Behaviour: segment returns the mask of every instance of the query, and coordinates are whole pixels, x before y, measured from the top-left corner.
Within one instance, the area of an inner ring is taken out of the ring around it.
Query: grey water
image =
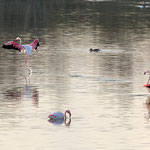
[[[0,41],[1,45],[6,42],[12,40],[19,36],[22,40],[23,44],[30,44],[37,36],[40,41],[40,45],[30,58],[30,62],[25,63],[26,56],[22,53],[14,50],[7,50],[0,47],[0,145],[2,150],[50,150],[75,150],[79,149],[86,150],[149,150],[150,144],[150,107],[149,103],[150,95],[148,90],[143,87],[147,82],[149,75],[143,75],[144,71],[150,69],[150,24],[149,20],[150,16],[150,7],[140,8],[140,1],[134,0],[51,0],[6,0],[8,1],[0,0]],[[56,111],[64,112],[66,109],[70,109],[72,116],[71,120],[67,120],[67,124],[64,120],[53,122],[48,121],[48,115]],[[101,52],[89,52],[89,48],[100,48]],[[32,68],[32,72],[28,71]],[[150,1],[147,1],[148,6]]]

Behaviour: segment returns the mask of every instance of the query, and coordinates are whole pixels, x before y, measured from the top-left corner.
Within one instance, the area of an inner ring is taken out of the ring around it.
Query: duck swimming
[[[102,50],[98,49],[94,49],[90,48],[89,51],[92,52],[98,52]]]

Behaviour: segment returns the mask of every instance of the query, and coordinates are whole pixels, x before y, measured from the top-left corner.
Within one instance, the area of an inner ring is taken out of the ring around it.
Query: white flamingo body
[[[30,45],[21,45],[25,48],[27,55],[32,55],[32,46]]]
[[[32,46],[28,44],[24,45],[22,45],[25,49],[26,51],[27,56],[28,55],[32,55]],[[20,41],[20,43],[21,45],[22,41],[20,37],[18,37],[15,39]]]
[[[71,113],[70,110],[66,110],[64,114],[63,113],[58,111],[59,112],[54,112],[54,113],[49,115],[48,117],[51,119],[63,119],[67,118],[66,114],[68,113],[70,118],[71,117]]]
[[[61,112],[54,112],[52,117],[56,119],[64,119],[64,114]]]

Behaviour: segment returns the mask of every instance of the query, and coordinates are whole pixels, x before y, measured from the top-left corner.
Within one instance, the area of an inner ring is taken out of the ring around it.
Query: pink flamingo
[[[149,78],[146,85],[143,86],[149,88],[150,88],[150,83],[149,85],[150,77],[150,70],[148,70],[144,72],[144,76],[147,72],[149,74]]]
[[[6,49],[13,49],[21,51],[23,51],[23,52],[28,54],[29,55],[33,54],[29,51],[29,49],[34,51],[38,49],[37,48],[39,45],[39,39],[37,38],[30,44],[25,45],[21,45],[22,41],[21,38],[17,37],[16,40],[17,42],[19,39],[20,43],[19,43],[12,41],[8,41],[7,43],[3,44],[3,46],[2,47]]]
[[[29,55],[32,55],[32,51],[36,51],[38,46],[39,46],[39,39],[37,38],[30,44],[25,45],[21,45],[22,41],[20,37],[17,37],[16,40],[17,42],[19,39],[20,43],[15,42],[13,41],[9,41],[4,44],[3,44],[2,48],[9,49],[13,49],[18,50],[25,53],[27,57],[25,58],[29,59]]]
[[[49,115],[48,117],[51,119],[66,119],[67,117],[67,112],[69,115],[70,118],[71,116],[71,114],[70,110],[66,110],[64,114],[61,112],[54,112],[54,113]]]

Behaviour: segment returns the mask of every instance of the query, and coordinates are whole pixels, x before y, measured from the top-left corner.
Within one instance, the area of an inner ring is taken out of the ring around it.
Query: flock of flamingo
[[[19,51],[24,53],[25,55],[26,53],[26,59],[29,59],[29,55],[32,55],[32,51],[36,51],[38,46],[39,46],[39,39],[37,38],[30,44],[22,45],[22,41],[20,37],[17,37],[16,39],[16,43],[15,41],[9,41],[2,45],[2,48],[9,49],[19,50]],[[69,119],[71,118],[71,114],[70,110],[66,110],[65,113],[59,112],[59,111],[49,115],[48,118],[50,119],[49,121],[53,123],[60,122],[66,122],[67,117],[69,117]],[[146,70],[148,71],[144,72],[144,75],[148,73],[149,74],[149,78],[148,79],[147,84],[146,84],[143,86],[149,89],[150,89],[150,70]],[[97,52],[102,50],[99,49],[92,49],[92,48],[88,51],[93,52]],[[18,40],[19,42],[18,44],[17,42]],[[69,124],[71,121],[70,119]],[[59,121],[60,120],[62,121]]]
[[[22,41],[20,37],[17,37],[15,41],[9,41],[2,45],[2,48],[7,49],[12,49],[17,50],[24,53],[25,55],[26,53],[26,59],[29,59],[29,56],[32,55],[32,51],[36,51],[38,46],[39,46],[39,39],[37,38],[30,44],[22,45]],[[56,124],[62,124],[64,121],[66,126],[70,125],[71,121],[71,114],[70,110],[66,110],[65,113],[59,112],[59,111],[49,115],[48,118],[49,118],[49,122]],[[67,120],[68,117],[69,119],[68,124],[66,120]],[[19,43],[17,42],[18,40],[19,42]]]

